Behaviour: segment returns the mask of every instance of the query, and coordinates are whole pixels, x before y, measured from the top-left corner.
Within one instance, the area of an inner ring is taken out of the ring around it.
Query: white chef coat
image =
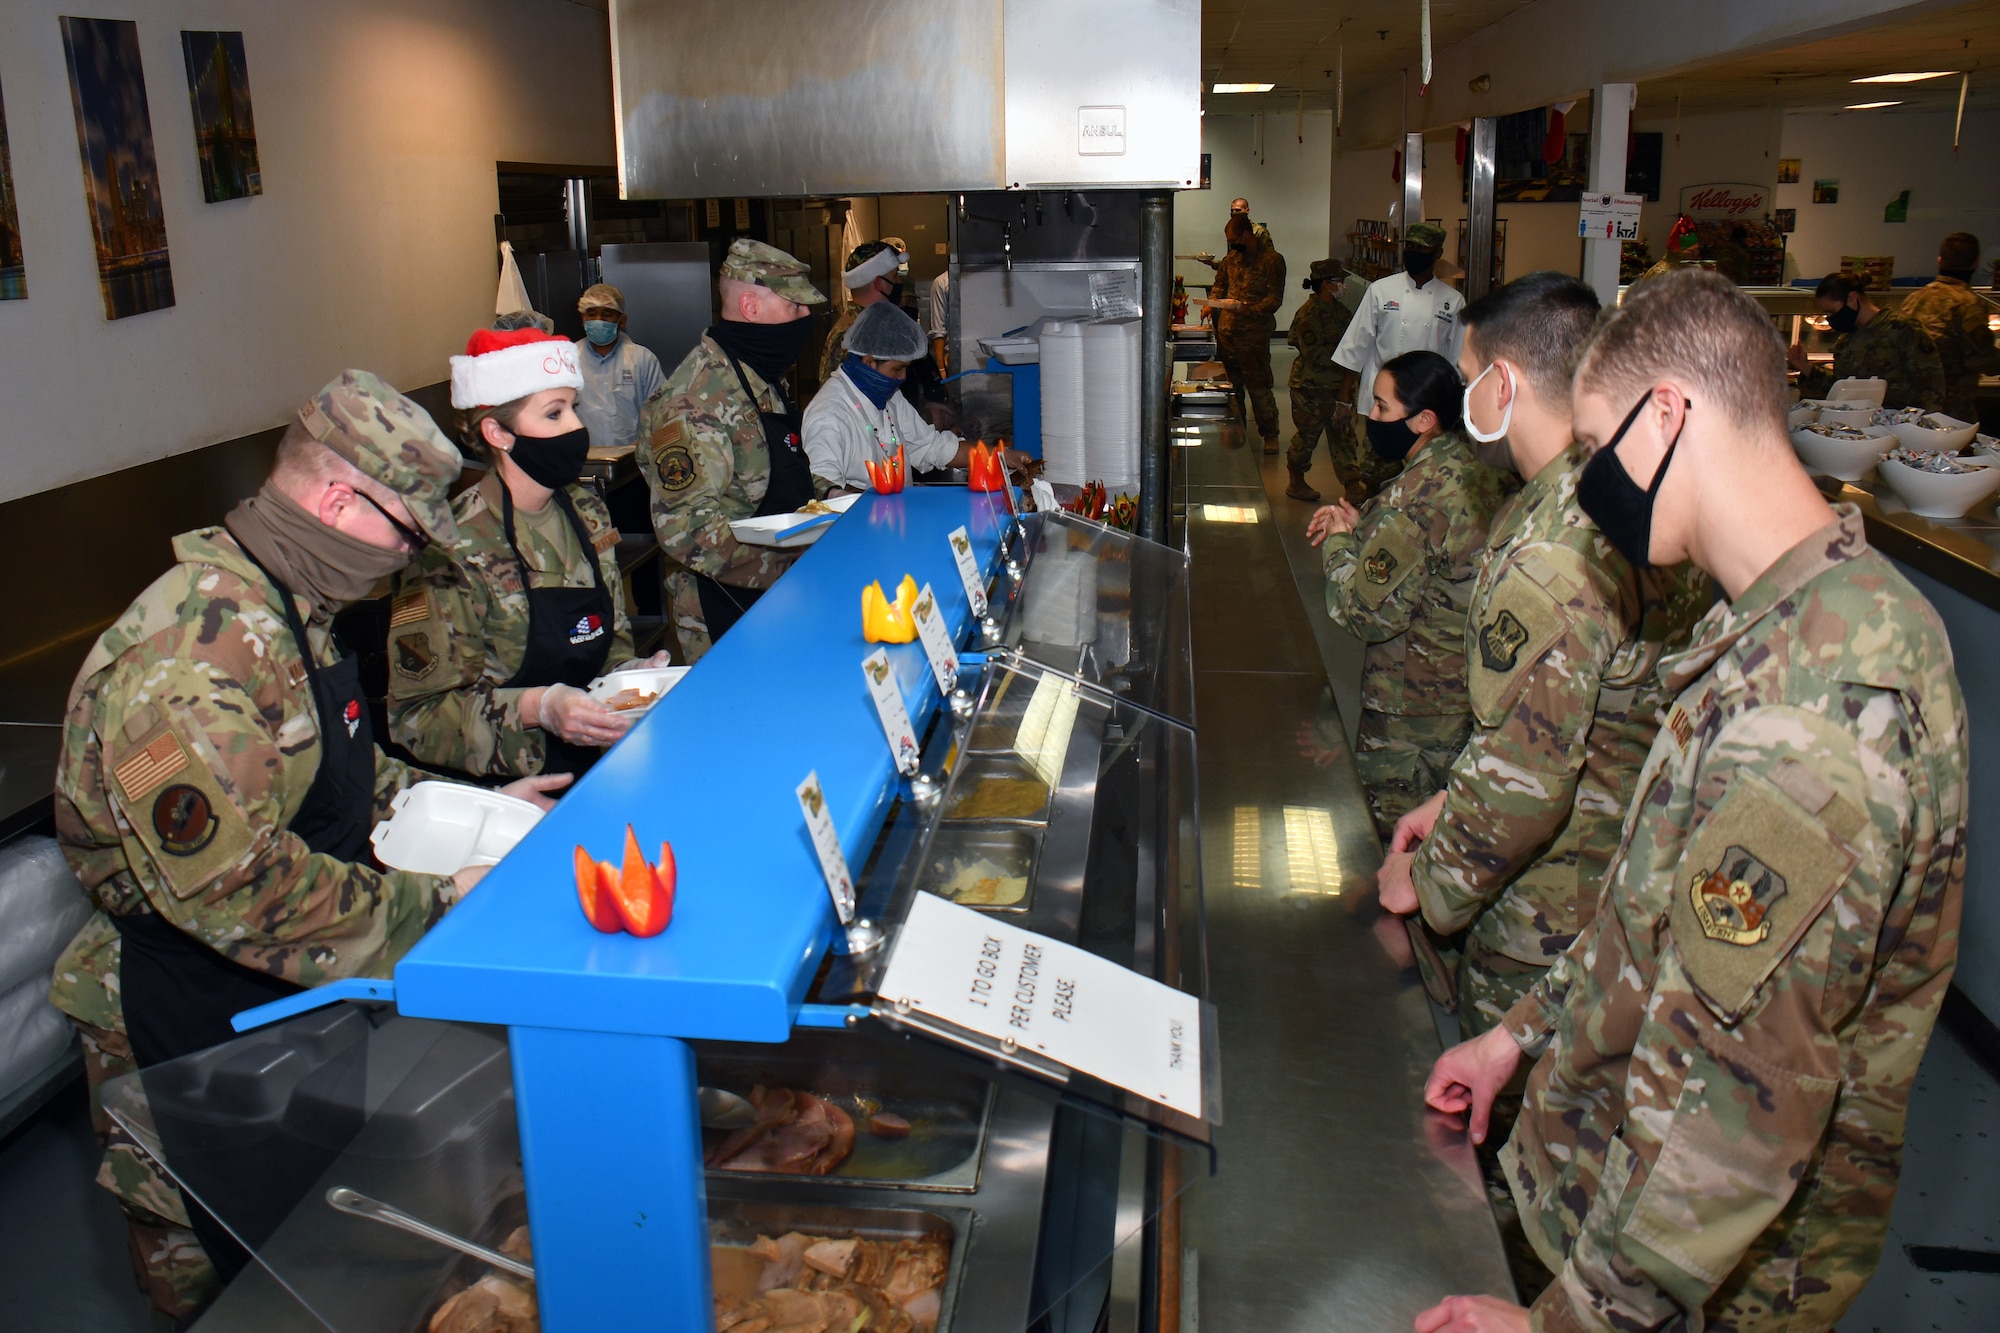
[[[576,342],[578,368],[585,383],[576,400],[576,413],[588,431],[592,447],[611,447],[635,443],[638,438],[640,410],[646,400],[664,385],[664,374],[654,353],[634,342],[622,331],[608,350],[601,351],[583,337]]]
[[[948,312],[949,272],[947,268],[934,279],[929,286],[928,305],[924,326],[927,337],[933,340],[948,338],[947,318]]]
[[[1433,276],[1419,287],[1406,272],[1398,272],[1371,283],[1332,358],[1336,363],[1361,372],[1358,404],[1370,403],[1376,376],[1385,362],[1410,351],[1431,350],[1455,365],[1463,336],[1458,316],[1464,304],[1462,293]]]
[[[934,429],[900,393],[891,395],[885,408],[877,409],[846,376],[844,368],[836,371],[819,389],[802,417],[804,445],[814,475],[848,489],[867,489],[871,484],[863,462],[871,459],[882,465],[893,458],[898,441],[904,446],[907,469],[912,472],[948,467],[962,442],[954,433]]]

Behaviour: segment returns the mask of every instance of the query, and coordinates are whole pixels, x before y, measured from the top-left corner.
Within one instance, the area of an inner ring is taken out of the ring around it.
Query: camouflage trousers
[[[1342,436],[1350,432],[1354,405],[1340,396],[1340,390],[1323,386],[1292,386],[1289,391],[1294,433],[1287,455],[1287,467],[1303,472],[1309,469],[1321,435],[1326,435],[1339,479],[1345,484],[1356,478],[1343,467],[1340,458]]]
[[[101,1091],[105,1082],[135,1071],[126,1035],[74,1020],[83,1045],[92,1124],[104,1153],[95,1182],[115,1196],[127,1218],[130,1255],[136,1284],[158,1313],[177,1322],[187,1320],[211,1303],[222,1288],[220,1278],[190,1227],[185,1205],[177,1188],[154,1165],[151,1158],[103,1110]]]
[[[1336,472],[1344,482],[1357,481],[1365,488],[1364,494],[1372,496],[1383,490],[1402,470],[1403,462],[1384,460],[1366,440],[1366,414],[1358,412],[1351,414],[1350,426],[1344,433],[1330,438]]]
[[[1467,941],[1458,971],[1459,1016],[1463,1036],[1468,1040],[1500,1025],[1509,1009],[1532,989],[1547,971],[1547,966],[1522,962],[1489,949],[1474,939]],[[1516,1080],[1524,1081],[1527,1067],[1525,1062]]]
[[[1379,836],[1386,846],[1399,818],[1444,788],[1453,763],[1469,738],[1472,723],[1469,715],[1391,715],[1364,708],[1357,731],[1355,762]]]
[[[694,575],[682,566],[668,561],[664,579],[668,611],[672,624],[672,632],[679,648],[675,656],[676,664],[691,665],[707,652],[711,645]]]
[[[1280,432],[1278,407],[1273,390],[1274,382],[1268,329],[1261,328],[1242,335],[1233,334],[1218,337],[1218,354],[1240,401],[1247,395],[1258,433],[1265,442],[1276,441]]]

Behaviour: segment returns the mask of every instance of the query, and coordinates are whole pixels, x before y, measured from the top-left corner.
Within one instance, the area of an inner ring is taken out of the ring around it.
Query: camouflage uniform
[[[1885,381],[1885,408],[1921,407],[1927,410],[1941,410],[1946,390],[1943,366],[1931,336],[1905,312],[1878,309],[1869,323],[1837,338],[1831,370],[1815,368],[1800,372],[1798,383],[1802,397],[1824,398],[1834,382],[1848,377],[1881,378]]]
[[[1468,691],[1475,727],[1449,778],[1445,805],[1430,837],[1418,848],[1411,871],[1425,921],[1440,935],[1469,930],[1458,986],[1460,1019],[1472,1035],[1492,1026],[1589,921],[1639,769],[1668,700],[1654,668],[1661,654],[1680,647],[1712,597],[1709,579],[1688,567],[1637,575],[1582,512],[1575,491],[1585,454],[1574,444],[1539,472],[1496,519],[1471,600],[1467,625]]]
[[[845,360],[844,338],[863,308],[850,299],[845,310],[838,315],[829,328],[822,350],[819,366],[819,382],[824,385]]]
[[[1965,422],[1978,422],[1977,393],[1980,375],[2000,373],[2000,355],[1989,322],[1989,307],[1960,279],[1942,276],[1908,297],[1900,308],[1901,316],[1922,326],[1930,335],[1938,354],[1945,384],[1942,412]]]
[[[1528,1082],[1527,1107],[1502,1155],[1530,1237],[1558,1277],[1530,1312],[1535,1329],[1830,1329],[1855,1299],[1878,1262],[1896,1189],[1909,1093],[1955,963],[1963,882],[1968,763],[1966,721],[1945,630],[1918,591],[1865,542],[1860,514],[1843,505],[1835,522],[1792,549],[1729,606],[1716,606],[1662,672],[1678,696],[1645,764],[1595,923],[1505,1020],[1528,1053],[1544,1051]]]
[[[1463,438],[1446,432],[1417,450],[1387,491],[1369,503],[1355,532],[1330,534],[1322,548],[1328,614],[1366,644],[1356,762],[1380,836],[1387,841],[1397,819],[1441,788],[1471,729],[1464,637],[1467,609],[1492,517],[1501,505],[1499,476],[1474,458]]]
[[[212,1296],[215,1276],[194,1240],[180,1195],[130,1142],[103,1122],[95,1095],[104,1080],[131,1067],[120,998],[121,939],[110,917],[153,912],[235,962],[305,986],[349,976],[383,976],[446,910],[450,880],[338,861],[310,851],[290,827],[320,766],[319,721],[308,677],[272,585],[227,531],[210,527],[174,538],[175,566],[153,583],[95,643],[70,692],[56,777],[55,824],[65,858],[99,909],[58,958],[48,998],[74,1020],[85,1040],[93,1101],[107,1149],[98,1177],[131,1217],[141,1283],[165,1314],[186,1315]],[[458,472],[458,456],[421,411],[370,375],[349,371],[300,410],[305,424],[341,454],[349,450],[321,428],[366,435],[374,458],[349,458],[404,495],[424,531],[449,537],[448,482]],[[177,785],[191,791],[210,820],[204,841],[191,848],[160,829],[159,804]],[[420,776],[378,751],[375,756],[375,810],[385,819],[393,796]],[[328,667],[338,657],[325,622],[314,621],[306,632],[316,664]]]
[[[798,552],[737,544],[728,523],[752,516],[765,494],[771,465],[759,413],[783,410],[778,393],[746,364],[742,375],[757,401],[746,400],[728,356],[705,335],[642,410],[636,461],[650,488],[652,525],[666,558],[668,599],[683,662],[693,664],[711,645],[692,570],[729,585],[760,590],[772,586],[797,558]],[[807,281],[803,263],[761,242],[738,238],[721,268],[723,278],[758,283],[802,304],[822,303],[825,298]]]
[[[1297,309],[1288,334],[1288,344],[1298,350],[1287,379],[1295,433],[1287,454],[1287,466],[1300,472],[1309,468],[1322,431],[1327,436],[1338,476],[1344,484],[1358,475],[1351,465],[1343,466],[1344,443],[1351,434],[1351,421],[1354,414],[1354,373],[1332,361],[1332,355],[1353,316],[1350,309],[1338,299],[1327,301],[1315,293]]]
[[[1264,244],[1254,258],[1234,249],[1219,262],[1210,298],[1243,301],[1243,310],[1215,310],[1218,354],[1238,394],[1248,396],[1260,436],[1266,441],[1276,441],[1280,430],[1270,355],[1270,340],[1275,331],[1275,313],[1282,303],[1286,273],[1285,260],[1277,251]]]
[[[529,610],[522,568],[505,536],[500,494],[505,483],[491,470],[479,483],[458,495],[453,507],[461,541],[453,548],[430,547],[399,577],[389,630],[388,719],[393,738],[421,761],[482,776],[517,777],[541,772],[545,755],[545,732],[521,723],[520,704],[524,689],[503,687],[518,671],[527,649]],[[566,489],[592,542],[591,552],[582,550],[561,508],[552,502],[536,515],[515,508],[515,534],[535,587],[593,588],[592,562],[597,563],[614,607],[613,637],[606,660],[607,669],[632,660],[633,644],[616,558],[618,532],[593,487],[581,482]]]

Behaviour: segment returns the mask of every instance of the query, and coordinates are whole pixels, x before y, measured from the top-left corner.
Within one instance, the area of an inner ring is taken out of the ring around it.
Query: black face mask
[[[1417,434],[1406,418],[1393,421],[1381,421],[1370,417],[1365,419],[1365,428],[1368,441],[1378,456],[1387,461],[1400,461],[1407,457],[1417,438]]]
[[[1637,569],[1651,568],[1650,541],[1655,502],[1680,438],[1679,430],[1668,446],[1650,486],[1643,490],[1634,482],[1616,454],[1616,448],[1652,395],[1650,389],[1628,414],[1612,439],[1595,453],[1585,465],[1579,478],[1577,496],[1579,505],[1611,543]],[[1684,410],[1691,410],[1691,403],[1684,402]]]
[[[1858,326],[1859,310],[1844,305],[1829,316],[1829,324],[1832,331],[1838,334],[1852,333]]]
[[[706,332],[722,349],[750,367],[767,383],[774,383],[795,363],[812,329],[813,319],[809,314],[792,321],[779,324],[764,324],[727,320],[710,327]]]
[[[509,456],[517,467],[537,484],[554,490],[575,482],[580,475],[587,458],[590,434],[582,427],[559,435],[538,437],[516,434]]]
[[[1403,263],[1406,273],[1414,279],[1421,281],[1427,279],[1435,267],[1437,255],[1428,251],[1407,248],[1403,253]]]
[[[891,305],[900,307],[904,286],[900,282],[891,286],[885,297],[886,301]]]

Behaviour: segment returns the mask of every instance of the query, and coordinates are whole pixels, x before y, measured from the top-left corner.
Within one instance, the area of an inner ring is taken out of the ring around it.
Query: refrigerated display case
[[[1214,1169],[1210,1132],[1221,1116],[1213,1010],[1203,1006],[1201,1115],[1190,1115],[916,1010],[878,987],[899,949],[925,947],[904,926],[918,895],[938,895],[1200,998],[1204,993],[1186,555],[1064,512],[1014,517],[1002,499],[939,486],[864,498],[384,983],[369,983],[372,1000],[312,1010],[111,1086],[106,1105],[259,1260],[203,1320],[207,1333],[285,1328],[284,1311],[332,1329],[422,1329],[463,1291],[457,1314],[508,1284],[539,1299],[541,1325],[557,1332],[629,1322],[687,1328],[773,1284],[860,1282],[796,1264],[790,1234],[840,1242],[823,1253],[899,1258],[905,1289],[942,1253],[936,1284],[901,1293],[910,1329],[1075,1331],[1176,1326],[1179,1196]],[[860,678],[859,587],[907,571],[938,589],[964,669],[946,696],[917,644],[890,650],[905,704],[925,745],[917,774],[898,775]],[[582,919],[568,867],[574,846],[609,849],[627,823],[675,843],[681,884],[676,922],[653,941],[597,934]],[[853,954],[809,848],[793,789],[809,769],[818,774],[879,947]],[[328,1202],[342,1188],[533,1265],[533,1283]],[[976,616],[960,588],[945,536],[962,525],[975,550],[991,604]],[[717,1091],[750,1104],[752,1124],[697,1125]]]

